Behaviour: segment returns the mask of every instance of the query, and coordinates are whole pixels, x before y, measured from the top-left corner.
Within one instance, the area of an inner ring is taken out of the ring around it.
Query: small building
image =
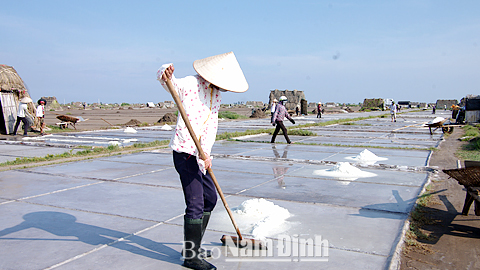
[[[420,102],[418,106],[420,107],[418,108],[425,109],[428,107],[428,106],[426,102]]]
[[[398,102],[397,104],[403,108],[411,108],[411,106],[410,101],[398,101]]]
[[[0,67],[0,106],[2,113],[0,116],[0,132],[3,134],[9,134],[13,132],[14,126],[16,121],[17,109],[19,104],[19,100],[25,97],[30,97],[23,81],[15,69],[11,66],[1,64]],[[29,114],[35,115],[36,109],[32,101],[28,105]]]
[[[453,106],[451,105],[456,105],[458,104],[458,100],[454,99],[450,100],[437,100],[436,104],[436,108],[437,110],[444,109],[449,109]]]
[[[265,104],[261,101],[248,101],[245,103],[247,106],[258,107],[263,107],[264,105]]]
[[[307,108],[303,108],[302,105],[302,100],[306,100],[305,95],[303,91],[295,90],[291,91],[287,90],[282,90],[274,89],[276,90],[271,90],[269,98],[269,108],[273,102],[274,99],[280,100],[278,99],[282,96],[288,97],[287,98],[287,102],[285,106],[287,110],[295,110],[297,106],[298,107],[302,109],[301,110],[302,114],[306,114],[307,110]],[[304,103],[304,106],[308,105]]]
[[[471,95],[465,99],[465,122],[468,123],[476,123],[480,122],[480,96],[471,96]]]
[[[421,103],[417,102],[410,102],[410,108],[419,108],[419,104]]]
[[[361,110],[385,110],[385,100],[381,98],[370,98],[372,99],[365,98],[363,102]]]
[[[57,109],[61,107],[56,98],[57,97],[41,97],[41,98],[46,100],[46,107],[45,105],[46,110],[55,109]],[[83,104],[83,102],[81,106],[82,108]]]
[[[174,101],[164,101],[164,107],[167,108],[174,108],[176,105]]]

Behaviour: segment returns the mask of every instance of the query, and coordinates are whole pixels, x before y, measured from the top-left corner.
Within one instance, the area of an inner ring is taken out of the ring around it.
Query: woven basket
[[[466,168],[454,169],[447,170],[443,170],[444,173],[455,179],[462,185],[469,187],[480,187],[480,167],[470,167]]]

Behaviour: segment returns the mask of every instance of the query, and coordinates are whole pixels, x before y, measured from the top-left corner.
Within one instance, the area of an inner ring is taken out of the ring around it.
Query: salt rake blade
[[[262,249],[266,250],[268,246],[264,245],[263,241],[249,238],[244,238],[240,239],[238,236],[223,235],[221,239],[220,239],[223,245],[227,245],[227,244],[231,243],[235,244],[236,247],[241,248],[245,248],[250,247],[253,249]]]

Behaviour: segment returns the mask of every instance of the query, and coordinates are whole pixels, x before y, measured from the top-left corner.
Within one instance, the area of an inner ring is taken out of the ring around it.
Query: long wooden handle
[[[182,103],[170,79],[167,78],[166,84],[168,89],[174,100],[178,108],[188,130],[196,146],[199,153],[201,159],[205,161],[206,157],[205,154],[197,137],[196,136]],[[240,240],[244,239],[243,238],[237,225],[235,221],[232,213],[229,207],[221,188],[218,183],[214,174],[211,168],[208,168],[207,170],[213,180],[215,186],[220,197],[226,209],[234,227]]]

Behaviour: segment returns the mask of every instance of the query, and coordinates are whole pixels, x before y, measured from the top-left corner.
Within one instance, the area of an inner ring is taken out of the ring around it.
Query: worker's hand
[[[295,124],[295,121],[292,119],[290,119],[290,122],[293,124]]]
[[[273,122],[272,125],[275,126],[275,122]]]
[[[174,67],[173,64],[171,65],[166,69],[162,75],[162,80],[167,81],[167,77],[169,79],[171,79],[174,71]]]
[[[205,158],[204,160],[203,158],[203,160],[205,164],[205,168],[207,169],[212,167],[212,161],[209,155],[205,153],[204,152]]]

